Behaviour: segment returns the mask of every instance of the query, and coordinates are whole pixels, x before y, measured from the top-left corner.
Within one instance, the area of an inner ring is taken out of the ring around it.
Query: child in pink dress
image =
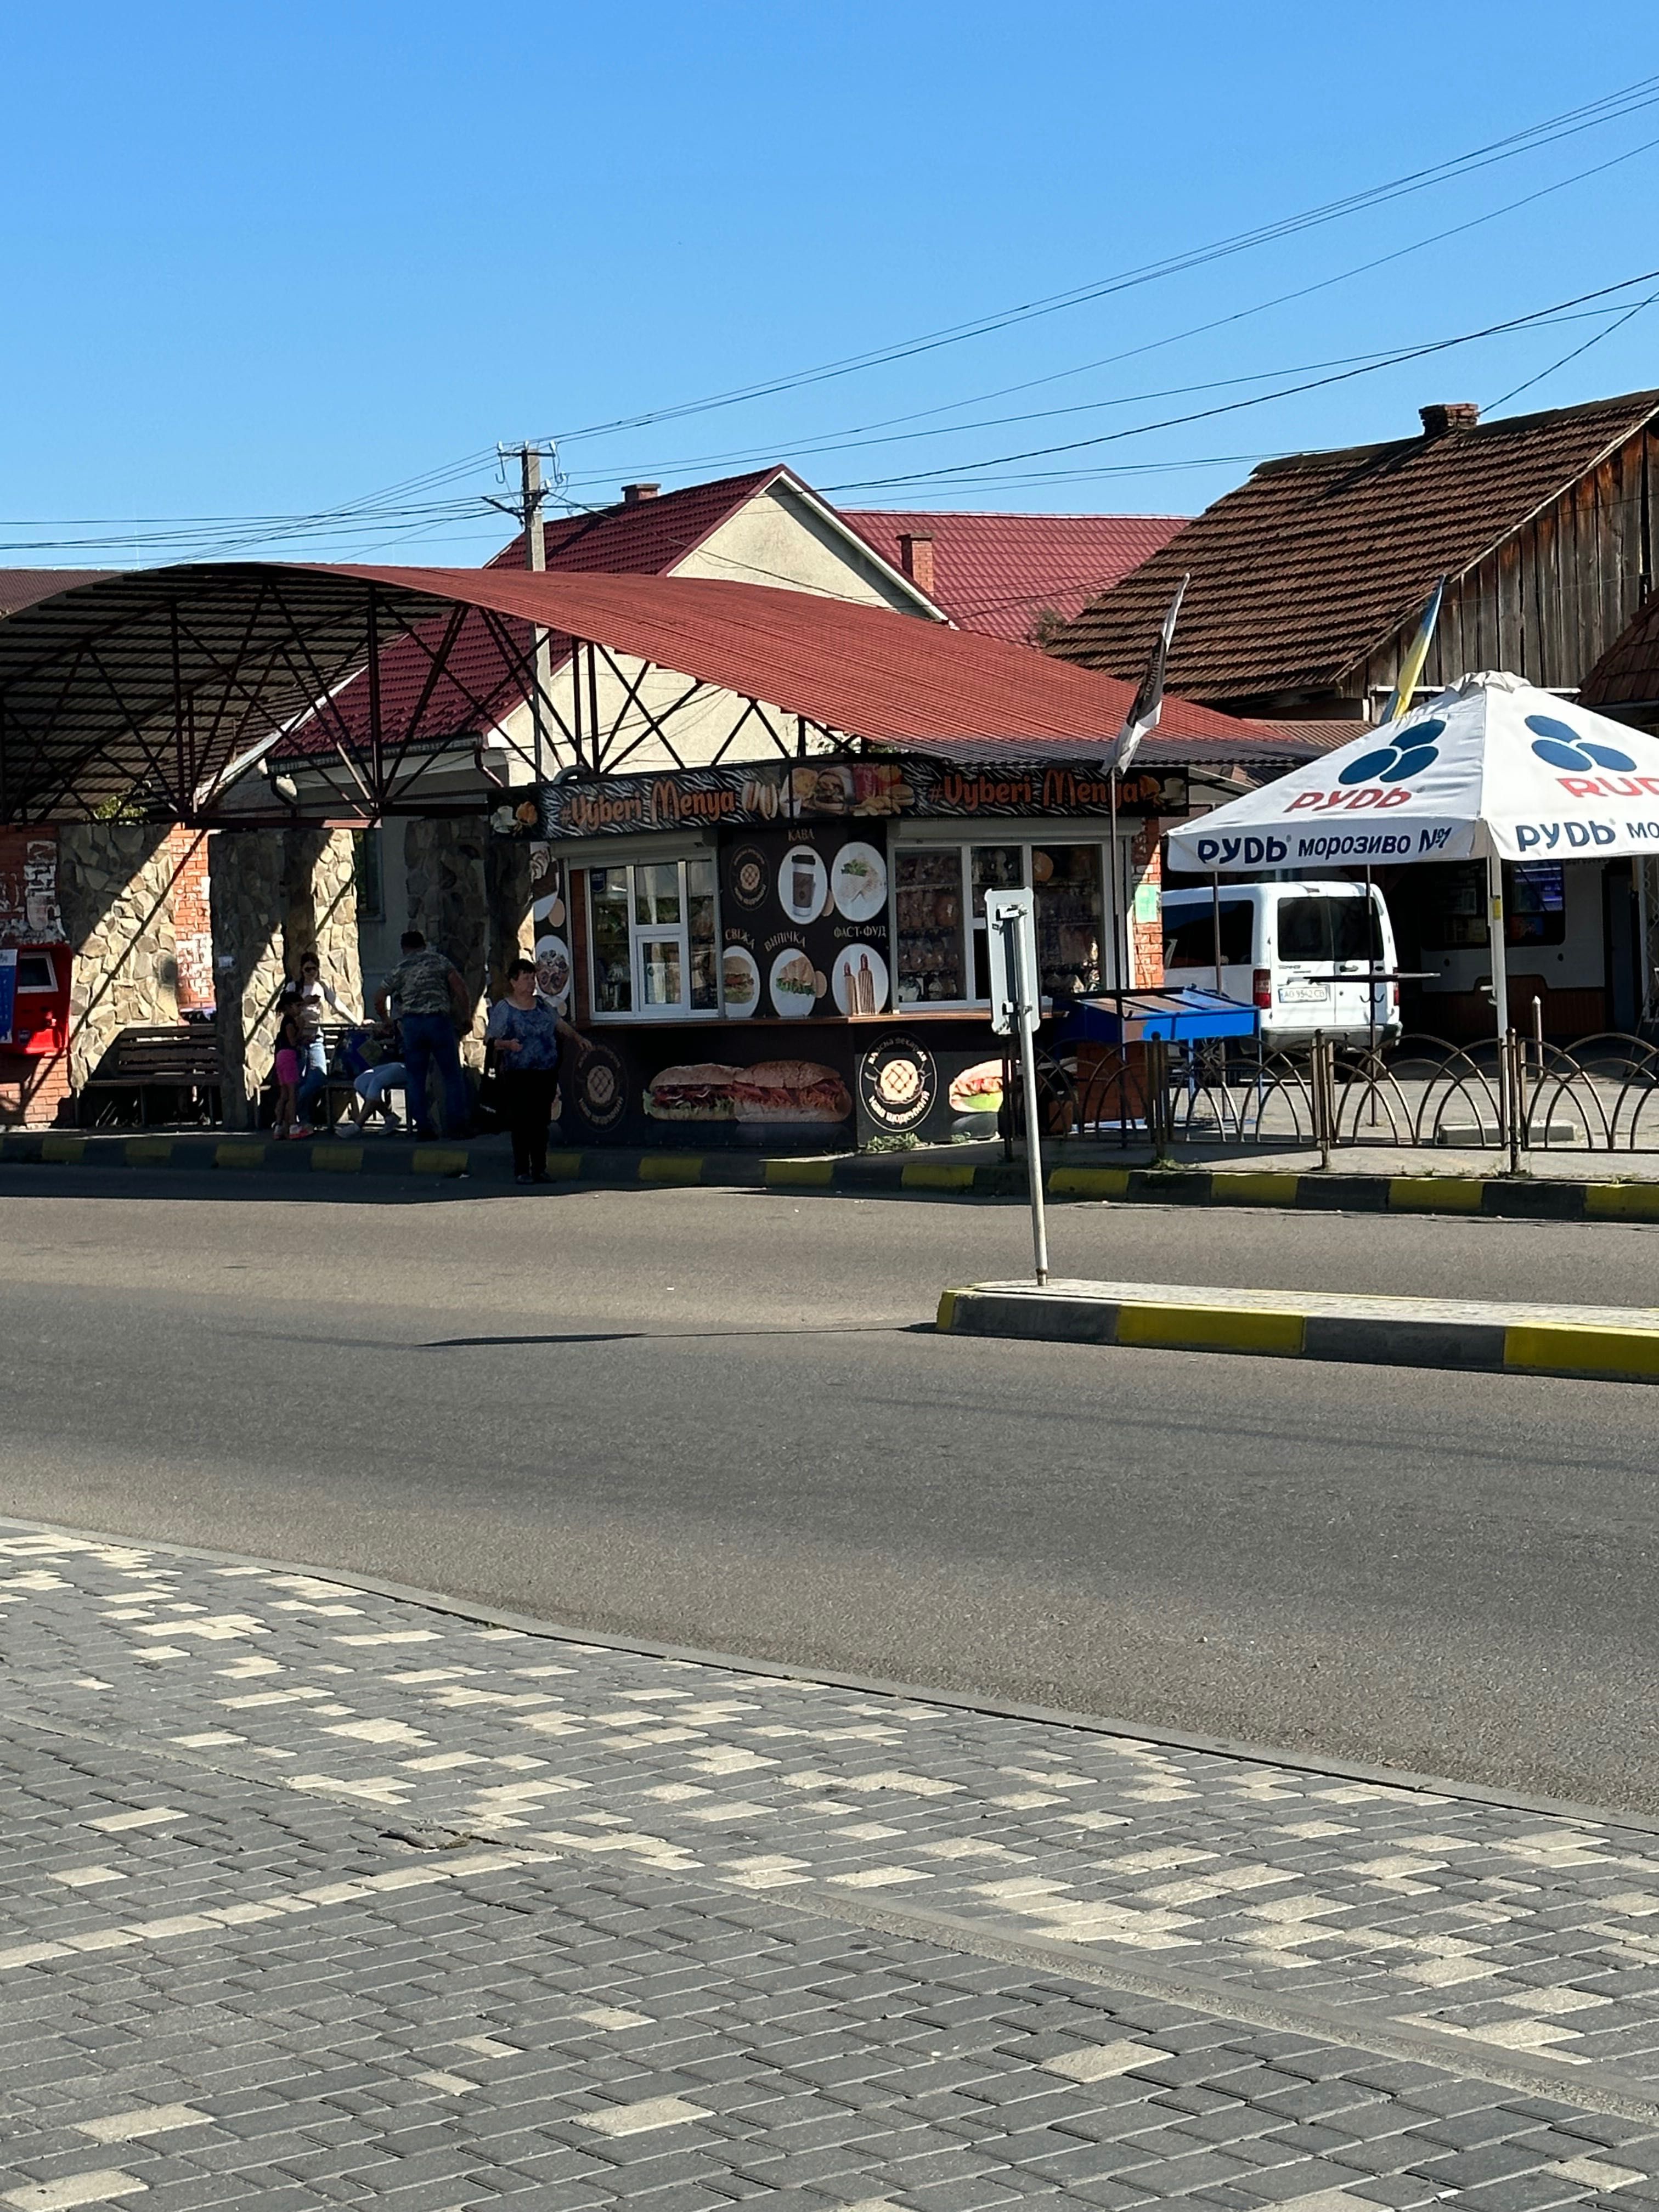
[[[297,1021],[291,1014],[283,1019],[278,1035],[273,1069],[277,1090],[274,1136],[280,1140],[292,1136],[297,1113],[297,1093],[303,1067]]]

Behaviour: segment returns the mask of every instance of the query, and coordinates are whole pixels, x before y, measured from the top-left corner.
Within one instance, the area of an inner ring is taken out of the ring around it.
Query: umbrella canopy
[[[1468,674],[1405,720],[1372,732],[1170,834],[1170,857],[1175,869],[1206,872],[1241,872],[1328,864],[1393,864],[1468,860],[1603,859],[1659,853],[1659,740],[1563,701],[1505,672]]]

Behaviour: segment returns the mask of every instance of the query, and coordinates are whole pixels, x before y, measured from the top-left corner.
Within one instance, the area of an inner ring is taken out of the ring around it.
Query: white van
[[[1393,930],[1380,890],[1346,880],[1229,884],[1224,878],[1218,897],[1220,965],[1218,982],[1216,902],[1208,889],[1171,890],[1163,899],[1164,963],[1168,983],[1215,989],[1258,1010],[1261,1039],[1267,1052],[1306,1044],[1319,1030],[1340,1043],[1391,1042],[1401,1032],[1398,984],[1368,981],[1370,969],[1389,975],[1399,969]]]

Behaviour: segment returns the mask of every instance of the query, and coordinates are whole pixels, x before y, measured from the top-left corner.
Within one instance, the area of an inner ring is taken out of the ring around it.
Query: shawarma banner
[[[492,823],[502,834],[557,840],[707,825],[753,826],[835,818],[1069,817],[1110,814],[1112,792],[1104,771],[1090,763],[951,763],[909,757],[872,761],[824,758],[805,763],[750,763],[647,775],[589,778],[548,786],[496,811]],[[1117,811],[1128,817],[1185,816],[1189,802],[1185,773],[1155,769],[1131,773],[1120,780]]]

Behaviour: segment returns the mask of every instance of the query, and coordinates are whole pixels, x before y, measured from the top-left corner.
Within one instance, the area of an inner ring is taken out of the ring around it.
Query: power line
[[[1212,407],[1074,441],[1066,441],[889,478],[866,480],[858,486],[839,485],[823,488],[830,490],[878,488],[930,481],[1013,462],[1084,450],[1270,404],[1279,399],[1376,373],[1380,369],[1535,325],[1571,308],[1659,277],[1657,268],[1525,315],[1509,319],[1449,337],[1402,349],[1385,358]]]
[[[1105,368],[1235,325],[1358,277],[1498,219],[1659,148],[1657,137],[1491,210],[1310,283],[1099,359],[961,399],[826,434],[822,442],[807,447],[790,441],[789,450],[794,454],[820,454],[845,449],[865,434],[926,421],[969,406]],[[776,447],[745,448],[675,460],[637,461],[626,465],[623,471],[667,477],[687,474],[703,467],[751,465],[771,457]],[[957,425],[940,424],[911,434],[915,439],[949,434]],[[1109,400],[1077,403],[1074,412],[1090,407],[1127,403]],[[594,470],[579,481],[596,480],[600,472]],[[1294,372],[1261,372],[1263,375]]]
[[[1518,131],[1385,183],[1167,258],[919,337],[702,398],[562,432],[561,441],[634,428],[739,404],[940,349],[1207,264],[1433,186],[1639,112],[1659,100],[1659,76],[1650,76]]]

